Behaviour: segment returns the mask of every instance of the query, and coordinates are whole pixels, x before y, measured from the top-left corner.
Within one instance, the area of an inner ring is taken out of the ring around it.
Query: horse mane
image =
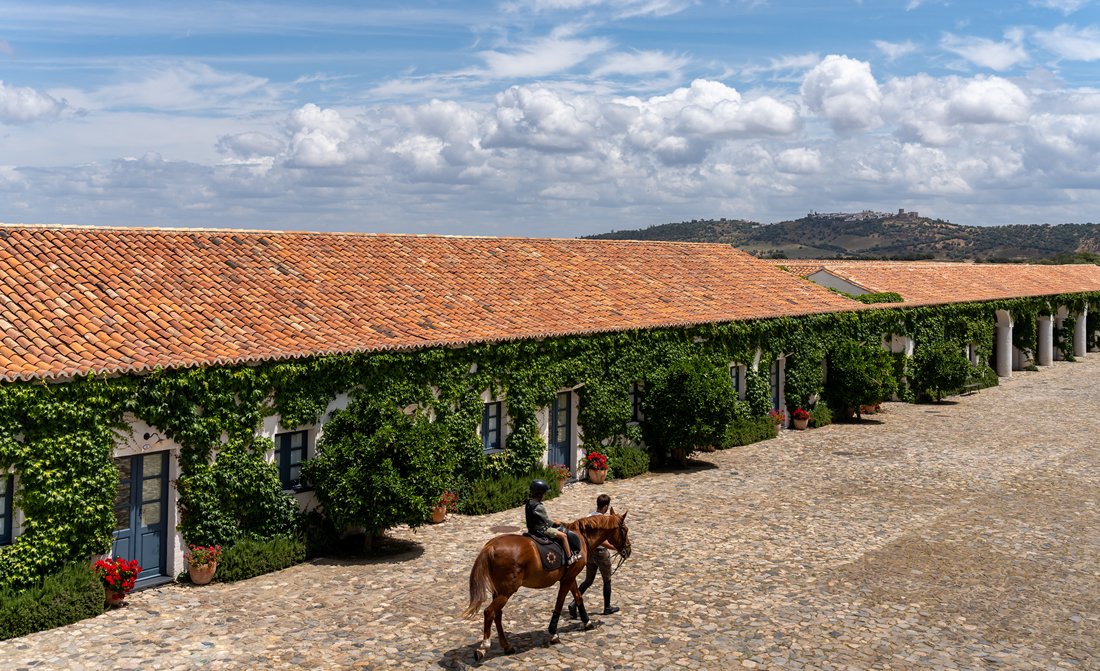
[[[619,524],[622,516],[618,514],[612,514],[610,515],[594,515],[583,517],[565,524],[566,528],[582,533],[586,531],[601,529],[611,529],[616,528]]]

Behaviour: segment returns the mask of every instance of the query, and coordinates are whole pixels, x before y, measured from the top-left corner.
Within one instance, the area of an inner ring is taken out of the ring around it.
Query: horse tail
[[[470,573],[469,584],[469,604],[463,612],[461,617],[468,618],[475,614],[486,600],[486,596],[491,588],[491,577],[489,567],[489,556],[492,551],[488,545],[481,550],[475,561]]]

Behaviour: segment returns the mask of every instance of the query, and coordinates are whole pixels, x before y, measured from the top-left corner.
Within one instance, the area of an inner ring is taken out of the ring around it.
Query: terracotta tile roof
[[[833,275],[872,292],[895,292],[901,295],[909,305],[926,305],[1060,294],[1100,290],[1100,266],[1086,264],[1064,265],[1014,264],[985,264],[925,261],[821,261],[821,268]]]
[[[136,372],[154,368],[249,362],[331,353],[461,344],[851,310],[862,306],[725,245],[615,241],[157,229],[17,226],[0,224],[0,331],[0,379],[65,378],[91,372]]]

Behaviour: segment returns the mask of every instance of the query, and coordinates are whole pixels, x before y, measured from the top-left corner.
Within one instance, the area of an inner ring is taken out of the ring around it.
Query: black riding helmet
[[[549,485],[544,480],[534,480],[530,485],[529,491],[532,497],[538,496],[547,493],[550,489]]]

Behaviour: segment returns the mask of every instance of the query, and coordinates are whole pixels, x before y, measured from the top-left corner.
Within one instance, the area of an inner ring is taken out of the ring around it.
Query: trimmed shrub
[[[648,381],[643,403],[646,420],[643,426],[647,443],[659,458],[667,451],[682,450],[685,457],[690,455],[696,448],[720,445],[727,427],[734,421],[738,398],[731,384],[728,368],[704,357],[695,357],[682,360]]]
[[[833,420],[832,411],[825,402],[819,401],[810,411],[810,422],[813,427],[820,428],[831,424]]]
[[[550,486],[550,490],[543,499],[547,500],[557,497],[561,491],[561,482],[553,470],[547,468],[543,468],[526,475],[520,476],[504,474],[494,477],[481,478],[472,482],[459,493],[458,510],[461,514],[472,515],[480,515],[507,510],[524,505],[529,497],[529,489],[531,481],[537,479],[545,480]]]
[[[303,538],[282,536],[267,540],[249,538],[241,540],[231,547],[223,550],[215,578],[221,582],[233,582],[280,570],[306,560],[306,543]]]
[[[897,380],[894,373],[894,363],[892,355],[876,343],[867,344],[851,340],[842,340],[834,345],[828,356],[828,378],[824,394],[831,409],[841,412],[842,417],[853,415],[860,418],[860,406],[880,403],[889,398],[897,391]]]
[[[918,346],[912,358],[909,374],[909,384],[916,394],[918,400],[941,400],[944,396],[959,390],[967,383],[973,368],[967,356],[959,345],[945,340]]]
[[[723,449],[750,444],[768,439],[775,438],[777,434],[776,425],[771,417],[766,416],[762,417],[745,418],[736,420],[729,426],[719,447]]]
[[[55,574],[45,577],[39,585],[18,592],[8,589],[0,590],[0,641],[62,626],[101,614],[105,608],[105,592],[102,582],[86,564],[71,564]]]
[[[603,449],[608,458],[609,468],[609,477],[613,479],[624,479],[631,478],[649,471],[649,464],[650,458],[648,452],[642,449],[630,446],[611,446]]]
[[[326,515],[340,531],[361,526],[371,535],[377,535],[394,526],[405,524],[415,527],[427,523],[431,517],[431,505],[448,486],[457,462],[457,454],[447,446],[447,426],[433,421],[423,412],[406,415],[386,399],[356,398],[347,409],[335,414],[327,424],[315,458],[307,460],[303,466],[303,477],[312,485]]]

